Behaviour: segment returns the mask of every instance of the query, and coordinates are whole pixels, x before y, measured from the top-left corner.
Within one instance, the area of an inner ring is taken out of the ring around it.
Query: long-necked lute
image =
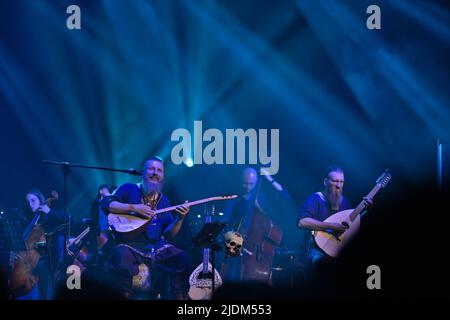
[[[171,211],[176,209],[182,206],[194,206],[213,201],[228,200],[232,199],[237,198],[237,195],[233,195],[229,196],[219,196],[211,197],[181,204],[165,208],[159,209],[154,211],[150,214],[144,214],[133,212],[122,214],[108,213],[108,222],[112,230],[122,233],[130,232],[138,229],[150,222],[153,218],[159,214]]]
[[[358,232],[360,224],[360,215],[365,209],[365,202],[361,201],[355,209],[350,209],[338,212],[327,218],[324,222],[344,224],[348,228],[338,235],[325,231],[313,231],[315,241],[320,248],[328,255],[332,257],[337,257],[342,249],[355,235]],[[366,197],[367,198],[371,199],[383,188],[388,184],[391,179],[391,174],[387,170],[377,179],[376,184]]]

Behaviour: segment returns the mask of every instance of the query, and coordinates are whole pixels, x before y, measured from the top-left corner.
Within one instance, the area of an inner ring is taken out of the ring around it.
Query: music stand
[[[214,276],[215,268],[215,251],[219,251],[223,248],[217,245],[216,240],[217,237],[221,232],[227,224],[219,222],[215,222],[213,223],[205,223],[201,230],[197,234],[191,241],[191,246],[202,248],[210,248],[211,259],[212,271],[212,294],[215,290],[215,274]]]
[[[23,230],[20,218],[14,217],[9,217],[3,218],[3,216],[0,220],[0,252],[21,251],[26,250],[26,246],[23,237]]]
[[[100,170],[118,172],[122,172],[127,173],[131,175],[141,175],[142,173],[141,171],[131,168],[127,170],[116,169],[112,168],[75,164],[67,162],[57,162],[53,161],[43,160],[43,163],[48,164],[61,166],[62,171],[63,175],[63,201],[64,225],[68,226],[67,230],[64,234],[64,243],[66,244],[68,239],[70,235],[70,225],[71,221],[70,214],[68,219],[68,217],[66,208],[68,203],[67,198],[67,185],[68,175],[71,173],[70,168],[73,167]],[[67,250],[64,248],[63,254],[63,258],[64,266],[68,264]],[[94,263],[96,265],[99,263],[95,260]],[[95,240],[95,236],[91,238]],[[94,258],[97,259],[97,254]]]

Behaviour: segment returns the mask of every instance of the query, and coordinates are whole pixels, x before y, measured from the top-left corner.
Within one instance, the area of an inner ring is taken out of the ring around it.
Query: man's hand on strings
[[[181,218],[185,218],[185,217],[188,213],[190,209],[190,207],[189,206],[185,206],[181,205],[182,206],[178,206],[175,210],[181,217]],[[185,203],[189,202],[186,199]]]
[[[373,208],[373,199],[371,198],[364,197],[363,199],[365,207],[366,207],[367,211],[371,211]]]
[[[149,216],[153,217],[154,213],[149,206],[148,206],[144,204],[134,204],[136,205],[132,205],[132,211],[136,212],[145,216]]]

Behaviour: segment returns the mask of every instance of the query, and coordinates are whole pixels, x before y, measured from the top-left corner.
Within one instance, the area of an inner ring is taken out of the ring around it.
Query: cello
[[[14,253],[13,261],[9,281],[9,289],[14,296],[22,296],[30,292],[39,280],[38,276],[32,273],[36,267],[41,257],[41,245],[46,243],[45,240],[45,231],[40,223],[41,215],[38,211],[29,225],[23,236],[26,250]],[[59,194],[55,191],[52,191],[52,196],[45,201],[45,205],[50,205],[59,198]]]
[[[276,250],[281,243],[283,235],[281,228],[267,215],[261,207],[258,201],[258,197],[261,187],[261,179],[259,179],[255,194],[248,199],[249,204],[244,215],[251,215],[250,224],[244,237],[242,261],[240,268],[240,278],[244,280],[255,280],[271,284],[271,279],[272,265]],[[244,218],[242,215],[240,226]],[[239,225],[238,232],[240,227]]]
[[[244,242],[244,246],[248,253],[243,255],[242,268],[241,270],[243,279],[248,280],[256,280],[271,284],[271,278],[272,264],[276,251],[282,240],[283,234],[281,228],[261,210],[256,205],[255,207],[251,223]]]

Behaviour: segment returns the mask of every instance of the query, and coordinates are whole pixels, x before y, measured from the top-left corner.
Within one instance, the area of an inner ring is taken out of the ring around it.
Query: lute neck
[[[207,274],[208,273],[209,257],[209,248],[204,248],[203,253],[203,267],[202,272],[203,274]]]
[[[203,268],[202,272],[206,275],[208,273],[209,259],[210,249],[208,248],[204,248],[203,251]],[[207,213],[206,216],[205,220],[205,224],[207,223],[211,223],[212,219],[210,214]],[[213,213],[214,211],[214,206],[213,208]]]
[[[351,221],[355,221],[353,220],[364,211],[366,206],[365,207],[365,202],[363,199],[353,211],[350,216]],[[377,184],[376,184],[372,190],[367,194],[366,198],[371,199],[377,194],[382,187],[381,185]]]
[[[195,201],[185,203],[169,207],[161,209],[156,210],[153,212],[157,214],[170,211],[177,209],[180,206],[194,206],[213,201],[224,200],[232,199],[236,197],[237,196],[227,196],[223,197],[213,197],[202,199]]]

